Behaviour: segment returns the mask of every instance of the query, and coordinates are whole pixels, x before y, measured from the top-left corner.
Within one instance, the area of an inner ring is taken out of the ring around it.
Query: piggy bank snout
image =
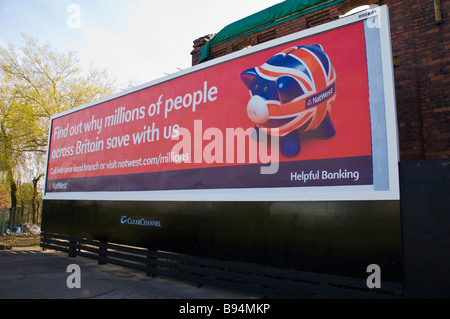
[[[261,97],[257,95],[253,95],[247,105],[247,113],[251,121],[255,123],[256,124],[260,124],[264,123],[268,120],[269,116],[269,113],[267,104],[266,100]]]

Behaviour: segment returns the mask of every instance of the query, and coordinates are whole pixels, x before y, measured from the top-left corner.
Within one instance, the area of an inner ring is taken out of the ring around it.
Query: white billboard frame
[[[384,109],[376,116],[385,126],[380,138],[385,138],[382,149],[373,149],[374,173],[374,180],[377,175],[376,169],[380,170],[384,180],[380,182],[387,184],[380,190],[376,190],[373,185],[343,186],[284,187],[262,188],[245,188],[170,190],[134,191],[94,192],[44,192],[44,200],[76,200],[135,201],[301,201],[335,201],[358,200],[400,200],[399,187],[398,164],[399,160],[398,137],[392,53],[390,31],[389,14],[387,6],[381,6],[363,11],[350,16],[289,35],[212,60],[154,81],[149,82],[133,88],[59,114],[51,118],[51,123],[55,119],[117,98],[155,85],[235,59],[287,43],[316,35],[364,21],[364,28],[368,36],[376,38],[379,43],[377,57],[381,62],[382,70],[376,70],[378,77],[381,71],[383,91],[377,93],[383,95]],[[377,166],[376,162],[377,156],[383,158],[385,163]],[[50,132],[48,143],[50,149],[51,137]],[[45,180],[47,185],[48,163]],[[367,67],[370,69],[370,60]]]

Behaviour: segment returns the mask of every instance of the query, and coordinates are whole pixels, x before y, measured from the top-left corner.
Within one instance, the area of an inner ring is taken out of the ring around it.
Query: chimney
[[[201,52],[200,54],[200,49],[209,41],[216,35],[214,34],[210,34],[201,37],[193,41],[193,51],[191,51],[192,59],[192,66],[196,65],[199,63]]]

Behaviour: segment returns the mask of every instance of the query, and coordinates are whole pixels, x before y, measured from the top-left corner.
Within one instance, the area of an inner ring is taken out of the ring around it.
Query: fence
[[[79,256],[97,260],[100,265],[108,263],[144,272],[149,276],[162,276],[203,285],[215,286],[256,295],[267,298],[401,298],[403,289],[400,283],[383,282],[380,289],[368,289],[366,285],[366,278],[357,278],[313,273],[277,268],[254,264],[207,259],[172,252],[160,251],[153,251],[148,249],[103,242],[57,234],[42,232],[41,237],[41,248],[49,249],[68,253],[69,257]]]
[[[450,298],[450,232],[450,203],[449,199],[450,189],[450,159],[402,162],[400,166],[402,209],[402,248],[403,256],[405,297],[410,298]]]

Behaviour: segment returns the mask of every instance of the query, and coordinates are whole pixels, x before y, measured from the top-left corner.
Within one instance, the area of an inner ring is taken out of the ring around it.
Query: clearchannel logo
[[[161,222],[157,220],[152,220],[145,218],[137,217],[139,218],[134,218],[126,216],[122,216],[121,219],[121,224],[126,224],[139,226],[154,227],[158,227],[158,228],[162,227]]]

